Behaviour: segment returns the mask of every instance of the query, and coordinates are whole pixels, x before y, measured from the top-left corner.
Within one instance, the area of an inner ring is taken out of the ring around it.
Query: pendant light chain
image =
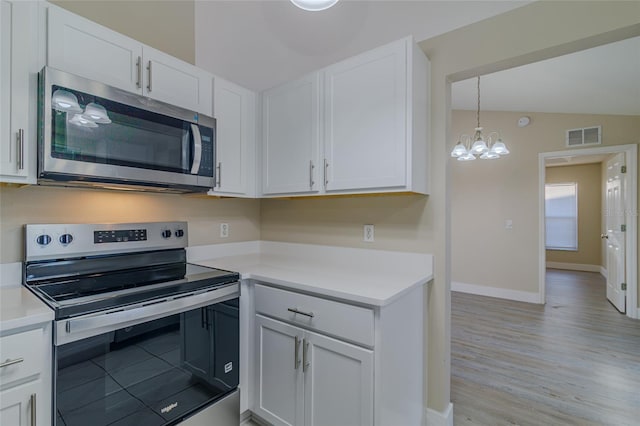
[[[478,76],[477,79],[477,128],[480,128],[480,76]]]
[[[477,126],[473,138],[465,134],[461,135],[451,153],[451,157],[455,158],[459,161],[468,161],[475,160],[477,155],[481,159],[497,159],[510,153],[504,142],[502,140],[499,133],[494,131],[489,134],[486,143],[483,137],[480,122],[480,77],[478,74],[477,79]],[[496,139],[491,138],[496,134]]]

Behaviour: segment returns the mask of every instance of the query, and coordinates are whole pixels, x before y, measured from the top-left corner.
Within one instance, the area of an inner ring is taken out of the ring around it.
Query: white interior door
[[[625,160],[624,153],[619,153],[607,162],[606,209],[605,213],[606,221],[606,232],[603,236],[606,243],[607,291],[607,298],[620,312],[625,313],[626,309],[626,280],[625,257],[625,233],[626,229],[625,216],[625,175],[623,171]]]

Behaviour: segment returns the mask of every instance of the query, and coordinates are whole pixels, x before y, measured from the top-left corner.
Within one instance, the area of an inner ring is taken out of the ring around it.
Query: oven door
[[[55,351],[55,410],[56,426],[97,425],[130,425],[134,426],[173,425],[233,393],[237,389],[239,378],[239,300],[236,296],[228,300],[160,317],[156,316],[151,320],[121,327],[114,325],[107,327],[112,330],[56,346]]]

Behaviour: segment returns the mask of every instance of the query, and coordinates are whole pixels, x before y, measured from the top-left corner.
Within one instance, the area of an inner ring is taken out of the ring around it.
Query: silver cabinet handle
[[[298,336],[294,336],[294,370],[297,370],[299,366],[300,362],[299,357],[299,352],[300,340]]]
[[[218,171],[218,175],[217,184],[218,187],[221,187],[221,180],[222,168],[222,164],[223,163],[219,162],[217,167]]]
[[[315,317],[313,312],[309,312],[309,313],[301,311],[296,308],[288,308],[287,310],[295,314],[299,314],[311,318]]]
[[[148,61],[148,68],[147,66],[148,72],[148,82],[147,86],[148,92],[151,92],[152,90],[152,62],[150,61]]]
[[[18,132],[18,145],[17,162],[18,170],[24,170],[24,129],[19,129]]]
[[[4,362],[0,364],[0,368],[2,368],[10,366],[16,364],[21,363],[25,360],[22,358],[19,358],[11,360],[8,359]]]
[[[308,361],[308,352],[309,342],[305,339],[303,339],[303,373],[307,371],[307,370],[310,365],[310,361]]]
[[[310,187],[312,190],[315,183],[313,179],[314,169],[315,167],[312,160],[310,160],[309,165],[309,175],[310,179],[309,184],[310,182]]]
[[[328,170],[329,164],[325,158],[324,161],[324,181],[325,189],[328,184]]]
[[[31,422],[31,426],[36,426],[37,422],[36,415],[37,412],[36,407],[37,409],[36,402],[36,395],[35,393],[30,395],[30,402]]]
[[[142,60],[141,56],[138,56],[137,59],[136,63],[137,71],[137,77],[136,86],[138,89],[141,88],[142,72]]]

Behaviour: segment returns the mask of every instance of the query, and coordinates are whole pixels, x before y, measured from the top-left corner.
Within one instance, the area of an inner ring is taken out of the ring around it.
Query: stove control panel
[[[146,223],[111,224],[31,224],[25,225],[26,261],[56,259],[105,254],[168,249],[185,248],[188,243],[186,222],[152,222]]]
[[[147,240],[147,233],[146,229],[133,229],[129,230],[102,230],[94,231],[94,243],[97,244],[107,243],[145,241]]]

